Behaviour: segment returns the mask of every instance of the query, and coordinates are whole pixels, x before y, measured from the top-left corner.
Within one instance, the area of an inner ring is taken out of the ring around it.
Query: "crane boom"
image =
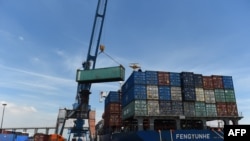
[[[79,137],[81,137],[84,132],[86,132],[83,128],[84,123],[84,119],[88,119],[90,107],[89,106],[89,98],[91,83],[84,83],[78,82],[77,91],[76,98],[75,96],[76,103],[73,104],[73,110],[71,110],[65,109],[65,113],[66,113],[64,118],[63,119],[59,112],[59,115],[57,120],[56,129],[56,134],[58,134],[62,135],[63,133],[64,127],[66,120],[70,118],[74,118],[76,119],[74,122],[75,124],[71,131],[74,135],[74,136]],[[89,45],[89,48],[86,60],[82,65],[82,66],[84,70],[88,70],[95,69],[96,59],[97,59],[98,49],[100,45],[100,41],[105,17],[107,5],[108,0],[98,0],[93,27]],[[81,139],[80,138],[77,140],[81,141]]]

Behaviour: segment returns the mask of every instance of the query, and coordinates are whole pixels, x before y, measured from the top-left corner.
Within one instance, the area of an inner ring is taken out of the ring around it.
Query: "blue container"
[[[180,87],[181,85],[180,73],[172,72],[170,72],[170,85],[172,86],[176,86]]]
[[[190,86],[194,87],[194,74],[191,72],[182,72],[181,75],[181,82],[182,86]]]
[[[183,87],[182,90],[182,97],[183,101],[195,101],[196,99],[195,88],[193,87]]]
[[[0,134],[0,141],[15,141],[15,136],[17,135],[13,134]]]
[[[194,84],[196,88],[203,88],[203,76],[200,74],[194,74],[193,79],[194,77]]]
[[[110,103],[120,103],[121,101],[120,97],[120,93],[117,91],[110,91],[108,95],[105,99],[105,106],[109,104]]]
[[[137,84],[144,85],[146,84],[146,79],[145,72],[140,72],[134,71],[129,77],[126,82],[122,85],[122,91],[123,93],[127,91],[134,85],[139,85]]]
[[[171,91],[169,86],[158,86],[159,100],[171,100]]]
[[[122,94],[122,105],[123,107],[130,103],[131,101],[136,100],[146,100],[147,98],[146,89],[146,85],[135,85],[133,86],[126,92]]]
[[[224,89],[234,89],[232,76],[222,76],[223,85]]]
[[[146,83],[146,84],[151,85],[158,85],[158,73],[155,71],[145,71]]]
[[[28,136],[24,135],[18,135],[17,134],[16,139],[15,141],[28,141],[29,137],[28,139]]]

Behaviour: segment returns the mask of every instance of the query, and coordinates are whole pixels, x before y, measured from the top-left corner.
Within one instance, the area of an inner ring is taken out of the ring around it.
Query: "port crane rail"
[[[55,133],[58,134],[62,135],[63,133],[64,128],[66,120],[71,118],[76,119],[74,122],[74,126],[71,130],[70,133],[74,134],[75,137],[81,137],[82,137],[83,133],[84,133],[88,132],[83,128],[84,123],[84,119],[88,119],[89,115],[90,108],[89,103],[89,97],[90,93],[91,83],[87,82],[78,82],[77,91],[77,93],[75,99],[76,103],[73,104],[73,108],[72,110],[68,109],[66,109],[59,111],[59,114],[57,120],[56,129]],[[96,61],[98,53],[98,49],[100,45],[100,41],[104,22],[108,0],[98,0],[93,27],[88,50],[87,58],[85,62],[83,62],[82,66],[84,70],[93,70],[95,69]],[[82,140],[79,138],[78,141]]]

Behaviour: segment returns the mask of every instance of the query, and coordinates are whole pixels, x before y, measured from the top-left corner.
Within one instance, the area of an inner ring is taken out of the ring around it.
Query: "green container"
[[[134,116],[147,116],[148,114],[147,105],[147,101],[145,100],[134,100],[122,109],[122,119],[126,119]]]
[[[118,67],[101,68],[89,70],[77,70],[76,81],[82,83],[93,83],[106,82],[123,81],[124,81],[125,75],[125,68],[122,66],[116,66]]]

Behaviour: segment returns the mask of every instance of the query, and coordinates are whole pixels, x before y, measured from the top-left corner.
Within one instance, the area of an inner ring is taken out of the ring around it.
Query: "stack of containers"
[[[183,103],[184,115],[187,116],[194,117],[195,115],[195,102],[196,100],[195,87],[194,74],[191,72],[182,72],[181,74],[181,78],[182,94]]]
[[[169,73],[170,84],[170,88],[171,102],[171,115],[183,115],[183,108],[182,97],[181,84],[181,80],[180,73],[172,72]]]
[[[158,73],[155,71],[145,71],[146,83],[146,87],[147,103],[147,107],[148,115],[150,116],[154,116],[159,115],[159,103],[158,99],[159,101],[158,84]]]
[[[206,116],[211,117],[215,117],[217,116],[217,112],[215,102],[214,88],[213,83],[213,77],[211,76],[203,76],[203,82],[204,94],[205,102]]]
[[[123,120],[135,116],[155,116],[159,115],[164,116],[175,116],[184,115],[188,117],[206,117],[229,116],[237,116],[238,113],[236,103],[233,85],[232,81],[232,77],[228,76],[213,75],[209,76],[204,76],[201,74],[196,74],[192,72],[183,72],[179,73],[175,72],[155,71],[150,71],[140,72],[134,71],[127,80],[122,87],[122,106]]]
[[[159,71],[158,74],[158,85],[159,101],[159,111],[161,115],[170,115],[172,114],[171,101],[171,93],[170,88],[171,90],[170,83],[170,74],[169,72]]]
[[[238,112],[237,108],[235,95],[233,83],[232,76],[223,76],[222,78],[224,89],[225,94],[225,98],[227,113],[228,116],[238,116]]]
[[[134,71],[127,80],[122,86],[122,119],[124,119],[128,118],[132,116],[146,116],[148,115],[147,100],[147,94],[146,79],[145,72],[140,72]],[[149,83],[155,80],[150,80],[152,81],[148,81],[148,83]]]
[[[104,117],[104,125],[106,128],[113,127],[115,126],[119,128],[121,125],[121,103],[120,92],[118,91],[110,91],[108,94],[108,95],[105,100],[105,104],[104,109],[105,112]]]

